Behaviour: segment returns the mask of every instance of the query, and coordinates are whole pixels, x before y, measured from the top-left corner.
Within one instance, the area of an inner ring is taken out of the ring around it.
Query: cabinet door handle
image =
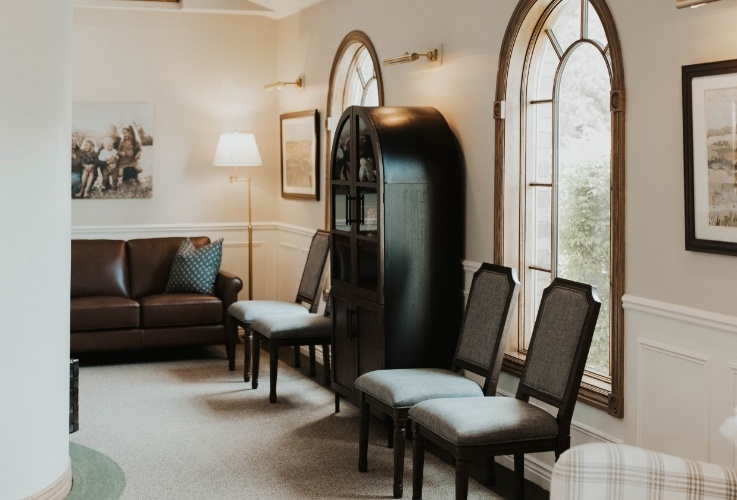
[[[346,196],[346,223],[349,224],[356,222],[356,220],[352,218],[352,201],[356,200],[358,198],[350,196]]]
[[[348,339],[353,339],[358,335],[354,331],[354,322],[353,318],[357,315],[356,311],[352,309],[347,309],[347,318],[348,322],[347,335],[346,335]]]
[[[359,198],[359,203],[360,209],[359,207],[360,213],[360,223],[362,226],[365,222],[364,209],[364,196],[362,193]]]

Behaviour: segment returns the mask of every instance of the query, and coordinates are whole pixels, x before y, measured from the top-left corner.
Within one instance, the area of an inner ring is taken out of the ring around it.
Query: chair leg
[[[403,494],[403,485],[404,463],[406,440],[406,428],[408,412],[400,410],[395,412],[394,419],[394,456],[393,473],[394,477],[393,492],[395,498],[401,498]]]
[[[469,463],[467,458],[460,458],[456,457],[455,472],[455,496],[456,500],[466,500],[468,496],[469,468]]]
[[[422,497],[422,488],[424,464],[424,438],[415,430],[415,437],[413,441],[413,500],[420,500]]]
[[[340,397],[338,393],[334,393],[334,399],[335,413],[339,413],[340,411]]]
[[[270,343],[270,389],[269,400],[271,404],[276,403],[277,398],[276,393],[277,380],[278,360],[278,350],[279,346],[278,343],[272,340]]]
[[[331,374],[330,355],[330,346],[327,344],[323,344],[322,347],[324,367],[324,385],[329,388],[331,384],[330,372]]]
[[[360,404],[359,435],[359,453],[358,468],[359,472],[367,472],[367,456],[369,432],[370,410],[370,405],[361,399]]]
[[[315,377],[316,373],[316,365],[315,346],[313,345],[309,345],[309,361],[310,365],[309,369],[310,377]]]
[[[496,481],[495,468],[495,459],[492,455],[491,457],[487,457],[486,461],[487,469],[487,485],[491,486],[495,485]]]
[[[244,330],[245,333],[244,338],[244,382],[249,382],[251,379],[251,367],[252,333],[247,326]]]
[[[524,454],[514,454],[514,464],[516,480],[516,496],[517,500],[524,500]]]
[[[385,422],[387,426],[387,449],[394,449],[394,434],[393,421],[390,416],[386,415],[385,418]]]
[[[230,316],[228,314],[226,322],[227,326],[225,334],[225,339],[226,355],[227,353],[229,371],[235,371],[235,349],[237,338],[237,334],[238,328],[234,321],[230,320]]]
[[[297,369],[301,367],[300,346],[294,346],[294,365]]]
[[[251,348],[252,354],[252,368],[253,372],[251,377],[252,389],[257,389],[258,385],[258,379],[260,359],[260,340],[258,336],[254,335],[251,342],[252,346]]]

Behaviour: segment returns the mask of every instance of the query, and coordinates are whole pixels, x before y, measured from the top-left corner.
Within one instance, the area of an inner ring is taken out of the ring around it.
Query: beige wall
[[[75,200],[72,204],[72,223],[76,226],[93,226],[141,224],[228,223],[246,221],[246,187],[244,183],[228,184],[230,169],[212,168],[212,160],[220,133],[230,131],[252,131],[256,137],[265,166],[248,169],[253,178],[253,217],[255,221],[273,220],[275,211],[274,194],[279,192],[278,129],[274,118],[275,96],[261,87],[275,78],[276,21],[263,17],[177,12],[156,12],[75,8],[73,50],[73,101],[150,103],[154,108],[154,143],[155,153],[153,198],[146,200]]]
[[[737,8],[734,2],[716,2],[702,8],[677,10],[673,1],[610,0],[623,48],[627,90],[626,291],[626,357],[625,418],[620,420],[585,405],[577,405],[573,441],[622,441],[695,458],[733,464],[736,458],[731,446],[718,432],[719,425],[737,403],[737,325],[734,284],[737,280],[737,258],[684,251],[684,212],[680,66],[735,57]],[[279,23],[279,66],[290,75],[304,69],[309,88],[304,93],[283,93],[277,104],[279,113],[316,106],[324,117],[330,65],[343,35],[359,28],[371,37],[380,59],[396,56],[406,51],[426,51],[443,43],[443,65],[433,67],[423,62],[382,68],[386,105],[429,105],[440,109],[458,136],[466,159],[466,267],[469,274],[479,262],[492,259],[494,124],[491,116],[501,42],[516,1],[510,0],[419,1],[391,1],[327,0]],[[319,224],[319,216],[303,213],[301,205],[280,204],[280,219]],[[528,460],[527,466],[534,478],[545,484],[552,466],[552,457],[545,455]],[[501,391],[513,395],[517,379],[504,375]],[[679,438],[685,432],[691,432],[689,440]]]
[[[254,221],[278,230],[257,232],[257,281],[273,279],[258,263],[279,267],[279,251],[304,245],[288,241],[289,228],[316,228],[324,225],[325,151],[321,155],[321,202],[285,200],[279,196],[279,114],[317,108],[324,124],[330,70],[335,51],[345,34],[358,28],[370,36],[381,59],[412,51],[427,51],[443,43],[443,64],[437,67],[420,62],[382,68],[386,105],[430,105],[442,112],[459,138],[466,159],[466,270],[470,273],[478,263],[492,258],[494,124],[491,115],[501,42],[516,0],[464,0],[460,3],[436,0],[328,0],[283,20],[209,14],[74,10],[73,99],[154,103],[156,136],[155,192],[153,200],[72,203],[73,226],[157,224],[163,226],[243,223],[246,197],[209,166],[219,132],[242,127],[255,131],[266,166],[254,170]],[[627,90],[626,368],[625,419],[619,420],[581,404],[576,408],[574,443],[592,440],[621,441],[722,463],[735,463],[735,453],[718,432],[719,424],[737,403],[737,319],[734,284],[737,280],[737,258],[685,251],[680,66],[737,57],[737,4],[726,0],[697,9],[676,9],[673,1],[609,0],[623,46]],[[260,86],[271,81],[292,79],[304,73],[307,87],[267,93]],[[548,456],[528,461],[532,474],[544,483],[553,463]],[[513,394],[517,379],[504,376],[502,390]],[[233,251],[244,249],[241,231]],[[691,432],[689,440],[680,439],[683,432]]]

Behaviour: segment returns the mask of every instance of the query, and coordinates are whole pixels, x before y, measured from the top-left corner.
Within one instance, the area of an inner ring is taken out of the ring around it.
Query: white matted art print
[[[686,225],[686,250],[737,255],[737,60],[730,60],[686,66],[682,67],[683,112],[684,120],[684,153]]]
[[[74,102],[72,109],[71,191],[73,199],[143,199],[152,198],[154,158],[153,104],[122,103]]]
[[[307,111],[284,114],[280,116],[281,130],[282,198],[298,198],[319,200],[319,172],[318,113],[316,109]]]

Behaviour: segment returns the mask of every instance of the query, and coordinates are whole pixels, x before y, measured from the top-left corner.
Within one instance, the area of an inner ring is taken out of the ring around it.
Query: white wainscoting
[[[737,317],[626,295],[623,299],[625,310],[626,343],[625,400],[628,407],[626,417],[628,432],[634,427],[634,443],[628,443],[692,459],[735,466],[735,446],[719,432],[720,426],[727,417],[733,414],[737,400]]]

